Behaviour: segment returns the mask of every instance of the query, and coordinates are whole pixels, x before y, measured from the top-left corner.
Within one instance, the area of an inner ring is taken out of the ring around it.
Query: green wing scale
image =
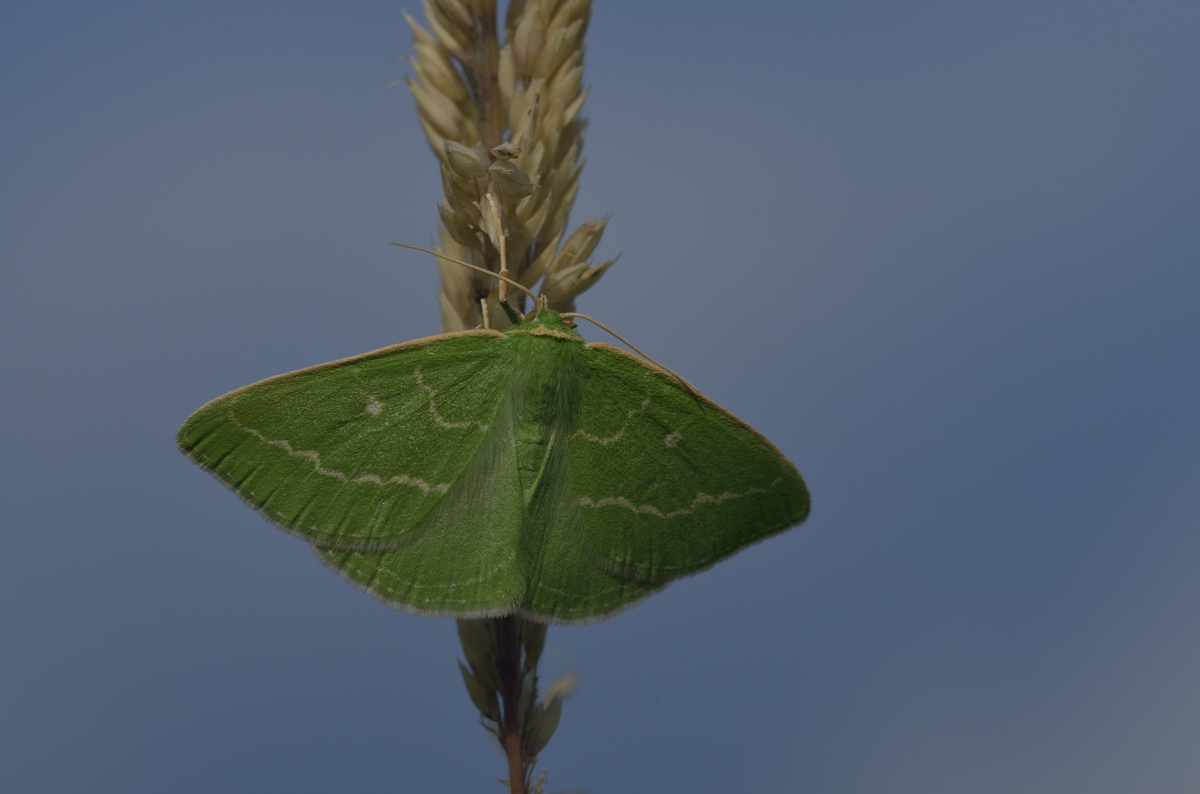
[[[699,571],[749,544],[804,521],[809,509],[808,493],[796,469],[764,438],[667,371],[615,347],[586,344],[556,312],[543,310],[505,332],[479,330],[431,337],[262,381],[211,401],[188,418],[177,435],[181,449],[279,527],[308,541],[323,562],[386,604],[424,614],[472,618],[517,613],[537,619],[570,623],[599,620],[631,605],[675,579]]]
[[[421,520],[461,476],[481,445],[504,396],[506,346],[502,335],[483,331],[421,340],[273,378],[230,393],[203,406],[182,426],[177,439],[181,448],[275,524],[316,544],[361,550],[387,548],[407,542]]]
[[[688,387],[671,374],[619,348],[594,342],[588,346],[592,372],[567,460],[578,494],[581,529],[593,562],[621,577],[660,584],[704,569],[741,548],[805,520],[809,509],[808,492],[798,472],[771,443],[730,413]]]

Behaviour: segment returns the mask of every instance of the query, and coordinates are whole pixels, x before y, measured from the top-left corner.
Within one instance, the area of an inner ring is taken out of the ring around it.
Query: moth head
[[[519,326],[526,328],[543,328],[563,334],[568,334],[572,337],[578,337],[577,333],[573,330],[577,325],[574,321],[557,311],[543,307],[530,312]]]

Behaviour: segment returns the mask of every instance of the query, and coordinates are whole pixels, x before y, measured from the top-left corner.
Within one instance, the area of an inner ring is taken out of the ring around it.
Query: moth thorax
[[[551,457],[556,450],[561,454],[574,429],[579,402],[581,376],[572,345],[543,341],[532,346],[524,366],[519,367],[513,383],[511,407],[513,415],[518,464],[522,487],[528,501]]]

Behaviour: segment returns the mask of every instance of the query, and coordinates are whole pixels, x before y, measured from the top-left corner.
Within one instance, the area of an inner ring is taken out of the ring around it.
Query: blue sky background
[[[553,791],[974,792],[1195,792],[1200,785],[1200,96],[1200,5],[1192,2],[597,2],[589,40],[588,163],[573,221],[613,213],[599,257],[624,257],[580,304],[769,436],[804,472],[815,498],[811,520],[598,626],[551,629],[548,674],[575,666],[584,676],[544,757]],[[0,13],[0,368],[4,552],[0,564],[0,790],[46,792],[489,791],[504,771],[460,683],[453,623],[389,611],[325,570],[302,543],[270,527],[174,450],[176,426],[208,398],[267,376],[436,332],[436,268],[386,243],[433,238],[439,182],[393,56],[411,51],[399,3],[5,3]]]

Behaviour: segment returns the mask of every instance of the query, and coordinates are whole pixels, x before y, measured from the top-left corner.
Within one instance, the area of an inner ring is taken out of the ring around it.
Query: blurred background
[[[543,758],[552,791],[977,792],[1195,792],[1200,785],[1200,221],[1200,4],[1186,2],[802,3],[597,0],[588,44],[588,163],[572,222],[613,214],[597,257],[624,256],[579,304],[773,439],[807,477],[815,506],[809,521],[596,626],[551,629],[546,676],[577,668],[583,677]],[[398,2],[17,3],[0,9],[0,396],[4,552],[0,558],[0,788],[16,792],[499,791],[505,763],[479,724],[457,671],[454,623],[389,611],[323,568],[303,543],[276,531],[175,450],[174,431],[191,410],[229,389],[275,374],[437,332],[436,269],[428,257],[387,245],[433,241],[440,182],[402,78],[410,40]]]

